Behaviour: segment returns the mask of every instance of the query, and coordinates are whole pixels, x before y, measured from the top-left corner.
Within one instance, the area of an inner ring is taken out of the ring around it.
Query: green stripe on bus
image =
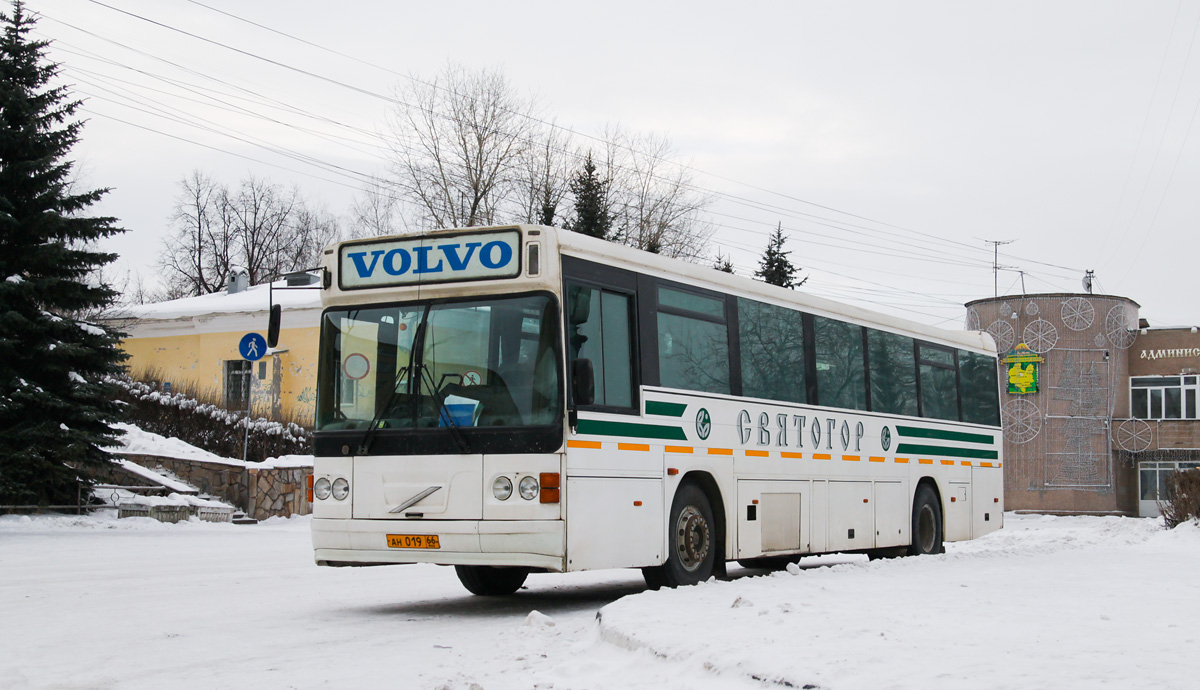
[[[913,438],[923,438],[974,443],[983,443],[990,444],[994,443],[994,436],[989,435],[961,432],[903,426],[896,426],[899,436]]]
[[[646,414],[673,417],[682,417],[686,409],[687,404],[646,400],[645,409]]]
[[[688,440],[682,428],[677,427],[632,423],[581,419],[578,423],[578,433],[583,434],[645,438],[671,440]]]
[[[974,458],[988,460],[998,459],[998,451],[974,449],[901,443],[896,450],[896,454],[907,455],[929,455],[953,457]]]

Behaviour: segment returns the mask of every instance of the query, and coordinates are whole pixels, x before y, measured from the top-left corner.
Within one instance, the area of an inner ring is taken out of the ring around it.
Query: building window
[[[1139,464],[1139,493],[1141,501],[1165,501],[1171,498],[1168,479],[1175,472],[1200,468],[1200,462],[1144,462]]]
[[[224,391],[226,409],[237,410],[245,409],[247,406],[252,368],[252,362],[244,360],[226,360],[225,365]]]
[[[1164,377],[1155,377],[1133,377],[1130,381],[1130,416],[1134,418],[1159,420],[1182,419],[1198,419],[1197,400],[1200,389],[1200,376],[1174,376]]]

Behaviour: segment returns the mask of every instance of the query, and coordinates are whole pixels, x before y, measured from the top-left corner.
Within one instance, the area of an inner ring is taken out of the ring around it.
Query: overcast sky
[[[431,78],[451,59],[471,68],[501,68],[517,92],[538,96],[548,117],[584,136],[598,136],[606,124],[668,135],[700,186],[719,195],[713,208],[713,249],[731,255],[740,274],[752,275],[769,232],[782,221],[794,261],[811,277],[803,289],[927,323],[961,327],[964,303],[993,293],[992,249],[984,240],[1012,240],[1000,250],[999,292],[1029,292],[1078,292],[1085,268],[1096,270],[1099,291],[1131,297],[1154,326],[1199,323],[1196,226],[1200,211],[1200,132],[1190,135],[1200,103],[1200,0],[1029,2],[831,2],[731,3],[394,2],[282,0],[27,0],[41,16],[37,34],[56,41],[50,52],[85,103],[86,129],[74,153],[88,186],[114,188],[98,210],[118,217],[129,232],[109,245],[122,256],[120,266],[151,278],[182,178],[197,168],[230,185],[251,173],[300,190],[338,215],[345,213],[362,184],[354,174],[383,174],[386,165],[379,138],[389,105],[384,97],[408,74]],[[343,174],[273,152],[250,141],[353,171]],[[216,92],[225,110],[205,103]]]

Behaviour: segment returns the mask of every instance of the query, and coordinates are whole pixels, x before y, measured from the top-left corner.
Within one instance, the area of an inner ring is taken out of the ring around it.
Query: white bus
[[[878,556],[939,553],[944,542],[978,537],[1002,526],[1002,466],[996,355],[991,338],[978,332],[940,330],[550,227],[512,226],[344,242],[326,250],[317,398],[312,535],[316,563],[331,566],[430,563],[452,565],[468,591],[485,595],[512,594],[530,573],[637,567],[651,587],[687,585],[723,573],[727,560],[754,567],[778,567],[809,553],[858,552]]]

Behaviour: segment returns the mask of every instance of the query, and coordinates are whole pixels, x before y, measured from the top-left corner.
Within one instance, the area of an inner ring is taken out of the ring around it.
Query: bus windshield
[[[561,401],[556,308],[555,300],[544,293],[457,301],[422,302],[329,309],[323,318],[316,422],[318,430],[365,430],[498,427],[543,426],[555,423],[561,413]]]

